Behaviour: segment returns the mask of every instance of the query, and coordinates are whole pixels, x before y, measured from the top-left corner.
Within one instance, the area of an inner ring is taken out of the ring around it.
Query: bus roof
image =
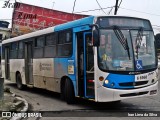
[[[16,41],[23,40],[29,38],[34,37],[45,34],[50,33],[54,31],[54,27],[50,27],[42,30],[40,30],[26,34],[16,37],[8,39],[2,41],[2,44],[8,43]]]
[[[94,24],[95,20],[94,22],[95,17],[118,17],[116,18],[121,17],[125,17],[139,19],[148,20],[146,19],[141,18],[126,16],[90,16],[88,17],[87,17],[73,21],[62,24],[52,27],[47,28],[42,30],[40,30],[26,34],[16,37],[8,39],[2,41],[2,44],[8,43],[21,40],[34,37],[41,35],[42,35],[56,31],[64,30],[67,29],[76,27],[85,25],[89,25]]]
[[[21,40],[34,37],[41,35],[42,35],[56,31],[64,30],[70,28],[76,27],[78,26],[82,26],[88,24],[93,24],[93,22],[94,16],[90,16],[88,17],[87,17],[80,19],[70,22],[69,22],[62,24],[52,27],[47,28],[42,30],[40,30],[26,34],[16,37],[7,39],[3,41],[2,40],[2,44],[8,43]]]
[[[93,24],[93,19],[94,21],[95,16],[90,16],[88,17],[87,17],[80,19],[70,22],[69,22],[55,26],[55,31],[60,31],[60,30],[72,28],[80,26]]]

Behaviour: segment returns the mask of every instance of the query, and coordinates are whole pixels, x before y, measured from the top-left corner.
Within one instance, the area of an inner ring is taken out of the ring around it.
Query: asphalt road
[[[123,120],[127,120],[130,118],[126,116],[131,113],[136,114],[141,114],[142,111],[143,116],[146,111],[148,115],[149,114],[151,113],[156,114],[158,113],[154,111],[159,111],[160,111],[160,93],[159,92],[157,96],[130,99],[122,100],[120,104],[105,103],[97,103],[81,99],[76,99],[76,104],[72,105],[68,105],[66,102],[61,100],[59,94],[45,90],[34,88],[28,88],[25,90],[21,91],[16,88],[16,84],[5,81],[5,87],[9,87],[11,90],[13,92],[20,96],[21,96],[27,100],[29,104],[29,110],[32,111],[53,111],[49,112],[44,113],[43,115],[46,116],[48,115],[53,117],[52,118],[46,117],[48,118],[41,117],[43,118],[33,118],[31,119],[40,120],[47,120],[60,119],[64,120],[81,119],[82,116],[84,120],[88,120],[90,119],[94,120],[104,119],[107,117],[109,117],[115,120],[118,120],[123,118]],[[131,117],[130,120],[135,119],[139,120],[140,118],[143,120],[149,119],[154,117],[141,117],[137,116],[139,117]],[[158,116],[153,118],[158,120],[159,120]],[[25,118],[29,120],[32,118]],[[160,83],[159,85],[159,90],[160,88]],[[54,114],[52,112],[56,111]],[[55,115],[56,116],[58,117],[56,119]],[[68,117],[72,117],[73,118],[68,118]],[[160,112],[158,114],[160,116]],[[104,116],[105,118],[101,118]],[[59,118],[62,117],[64,118]]]

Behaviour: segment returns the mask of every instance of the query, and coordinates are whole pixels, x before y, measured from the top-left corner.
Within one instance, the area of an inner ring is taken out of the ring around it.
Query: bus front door
[[[5,75],[6,79],[10,79],[10,68],[9,55],[9,47],[5,47]]]
[[[94,59],[93,46],[91,44],[92,36],[91,32],[86,32],[84,33],[83,34],[83,38],[84,42],[83,45],[84,43],[83,51],[84,49],[83,60],[84,76],[84,84],[85,88],[84,93],[85,97],[90,98],[94,98],[95,95],[94,90]]]
[[[32,46],[32,42],[26,42],[25,45],[25,75],[26,83],[32,85],[33,83],[33,57],[32,52],[33,54]]]

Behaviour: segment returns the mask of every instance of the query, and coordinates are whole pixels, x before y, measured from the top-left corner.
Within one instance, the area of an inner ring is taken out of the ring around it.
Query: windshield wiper
[[[130,61],[130,55],[128,43],[127,38],[126,39],[122,32],[118,26],[113,26],[113,30],[116,36],[125,50],[127,50],[128,56]]]
[[[138,60],[138,50],[140,47],[142,42],[143,32],[143,28],[141,28],[143,27],[139,28],[136,39],[135,43],[136,41],[136,50],[137,56],[136,54]]]

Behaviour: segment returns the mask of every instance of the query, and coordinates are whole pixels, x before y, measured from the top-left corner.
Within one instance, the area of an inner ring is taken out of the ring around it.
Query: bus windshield
[[[98,54],[99,58],[98,62],[100,69],[104,70],[119,71],[135,71],[151,69],[156,68],[156,62],[155,49],[153,32],[151,31],[143,30],[143,33],[139,35],[139,29],[120,29],[120,31],[123,35],[124,38],[127,42],[127,50],[125,49],[119,37],[118,38],[114,30],[115,29],[100,29],[100,45],[98,49]]]

